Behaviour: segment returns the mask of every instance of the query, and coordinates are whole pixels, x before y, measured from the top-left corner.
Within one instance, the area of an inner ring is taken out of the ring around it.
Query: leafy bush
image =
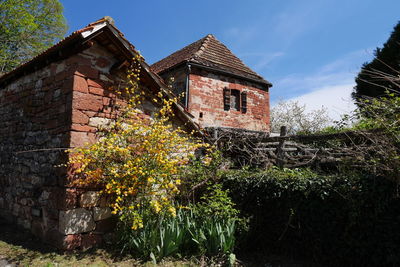
[[[228,194],[230,192],[227,190],[223,190],[221,184],[214,184],[210,186],[209,185],[208,189],[201,198],[201,200],[196,206],[195,212],[200,216],[202,215],[207,217],[212,216],[219,219],[228,220],[238,217],[239,211],[233,207],[235,206]]]
[[[235,243],[235,234],[238,211],[234,209],[233,204],[225,191],[219,186],[207,187],[215,183],[214,179],[221,159],[216,151],[210,151],[209,146],[178,128],[170,124],[173,115],[172,107],[176,99],[165,99],[164,94],[160,93],[152,100],[161,103],[159,112],[154,112],[152,118],[145,118],[140,110],[140,105],[143,100],[144,89],[139,86],[140,55],[133,62],[134,66],[127,79],[128,85],[124,91],[118,92],[120,96],[125,98],[126,103],[116,120],[99,130],[101,137],[96,143],[70,150],[69,167],[76,176],[74,186],[98,186],[103,187],[102,193],[109,195],[111,201],[112,213],[117,215],[119,219],[118,242],[124,252],[133,253],[143,259],[151,259],[156,262],[164,257],[186,255],[229,256],[231,262]],[[182,202],[190,209],[178,208],[178,202]],[[205,155],[197,157],[199,150],[206,151]]]
[[[81,186],[88,186],[95,185],[104,187],[103,193],[111,195],[113,212],[125,223],[129,222],[133,230],[144,227],[143,216],[150,212],[155,214],[162,213],[167,213],[171,216],[175,216],[176,210],[174,199],[179,192],[178,188],[184,175],[187,164],[193,156],[196,149],[207,146],[182,130],[173,126],[170,122],[173,115],[172,107],[176,99],[169,99],[161,92],[152,101],[161,103],[161,108],[153,114],[153,118],[146,118],[140,109],[145,89],[139,86],[140,55],[135,58],[133,69],[129,74],[125,90],[118,92],[125,100],[126,104],[116,120],[100,130],[101,137],[96,143],[77,148],[71,150],[69,163],[74,172],[78,177],[74,184]]]
[[[172,107],[175,99],[163,99],[163,93],[153,100],[162,102],[160,110],[150,119],[144,119],[140,108],[143,92],[138,83],[138,73],[133,71],[128,77],[129,86],[120,95],[125,97],[126,105],[119,117],[107,127],[100,129],[101,137],[96,143],[71,150],[70,165],[77,176],[75,184],[84,186],[95,185],[104,187],[103,192],[111,197],[113,211],[120,219],[118,230],[118,242],[123,251],[132,253],[143,259],[150,259],[156,261],[169,256],[191,255],[226,256],[232,254],[234,247],[237,216],[238,212],[226,192],[216,185],[214,179],[221,159],[216,151],[210,151],[209,146],[171,125]],[[205,156],[195,157],[199,149],[206,150]],[[179,200],[189,207],[187,209],[177,206]],[[140,58],[136,58],[136,70],[140,69],[139,62]]]
[[[186,172],[189,178],[184,180],[180,194],[177,195],[177,199],[182,199],[182,194],[187,196],[189,188],[197,187],[193,193],[196,197],[186,202],[186,207],[182,206],[177,210],[176,216],[170,216],[161,212],[157,214],[149,212],[143,214],[143,227],[139,229],[131,229],[128,224],[120,223],[119,238],[122,250],[132,253],[143,259],[151,259],[156,262],[165,257],[174,256],[205,255],[209,257],[217,257],[221,260],[227,261],[235,258],[233,252],[236,241],[235,235],[239,226],[239,232],[245,228],[247,221],[238,217],[239,213],[228,194],[227,190],[222,189],[222,185],[217,183],[218,179],[215,177],[218,167],[214,160],[219,160],[218,155],[210,155],[204,158],[191,161]],[[193,178],[189,175],[199,175]]]
[[[240,249],[252,249],[257,248],[276,253],[283,253],[291,256],[304,257],[314,260],[325,265],[338,266],[391,266],[400,264],[400,250],[398,246],[400,239],[400,204],[399,199],[395,197],[396,189],[391,181],[366,174],[347,173],[339,175],[328,175],[318,174],[306,169],[302,170],[282,170],[273,169],[266,171],[253,172],[245,171],[229,171],[225,173],[223,181],[224,187],[229,189],[231,197],[243,215],[250,216],[250,230]]]

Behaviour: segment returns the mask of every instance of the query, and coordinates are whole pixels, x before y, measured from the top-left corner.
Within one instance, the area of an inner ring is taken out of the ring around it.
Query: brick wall
[[[42,69],[19,78],[0,90],[0,154],[0,216],[27,229],[47,242],[62,249],[85,249],[102,242],[115,227],[116,220],[112,217],[107,198],[99,194],[100,188],[79,188],[73,184],[74,174],[72,170],[64,166],[69,159],[65,148],[75,147],[94,142],[97,137],[96,132],[98,126],[106,124],[116,117],[120,106],[124,106],[124,101],[118,98],[115,89],[121,85],[120,75],[110,74],[111,67],[118,61],[115,56],[98,44],[93,46],[64,60],[52,64]],[[140,107],[144,117],[151,117],[157,107],[151,101],[155,96],[149,95]],[[177,125],[182,126],[182,122],[174,121]]]
[[[115,220],[111,215],[106,199],[98,193],[99,188],[78,188],[71,183],[75,174],[64,166],[68,159],[66,148],[79,146],[96,141],[97,126],[110,122],[117,114],[118,106],[125,103],[116,96],[115,89],[121,85],[118,75],[110,75],[110,69],[119,60],[111,53],[98,44],[94,45],[82,52],[21,77],[0,89],[0,215],[10,221],[15,222],[51,244],[63,249],[87,248],[101,242],[115,226]],[[219,126],[264,131],[269,130],[269,105],[268,92],[262,90],[255,85],[226,77],[195,70],[190,76],[190,89],[189,110],[201,126]],[[222,91],[224,87],[248,92],[247,113],[231,110],[227,111],[223,109]],[[153,96],[149,95],[142,105],[143,116],[151,116],[157,108],[152,102]],[[173,124],[183,127],[184,122],[175,117]],[[203,112],[203,118],[199,118],[199,112]],[[184,74],[178,77],[180,82]]]
[[[71,119],[69,127],[69,147],[78,147],[95,141],[97,128],[98,124],[104,124],[116,116],[116,104],[120,102],[117,97],[113,88],[115,84],[113,77],[109,72],[112,65],[117,61],[113,55],[99,45],[96,45],[80,53],[69,58],[68,61],[76,63],[76,70],[72,73],[71,100]],[[62,186],[65,193],[61,198],[65,205],[59,208],[58,221],[58,231],[62,240],[55,244],[64,249],[88,248],[102,242],[105,234],[112,231],[115,226],[115,219],[111,215],[111,211],[105,198],[99,194],[99,188],[78,188],[72,183],[74,176],[72,170],[67,170],[64,182]]]
[[[116,61],[113,55],[97,45],[69,59],[79,61],[79,69],[73,74],[72,103],[72,110],[69,147],[78,147],[96,141],[96,131],[99,126],[105,125],[115,119],[121,107],[126,104],[123,100],[117,97],[116,89],[121,86],[122,79],[116,79],[125,75],[111,75],[109,71]],[[59,213],[59,230],[64,236],[64,247],[68,249],[77,248],[86,248],[101,242],[107,234],[115,229],[115,219],[111,215],[111,211],[105,198],[98,193],[99,188],[78,188],[68,183],[75,177],[71,172],[65,185],[70,198],[69,205]],[[151,117],[158,107],[151,102],[155,95],[147,95],[139,108],[143,113],[143,117]],[[143,88],[148,85],[142,84]]]
[[[258,85],[238,79],[211,73],[204,70],[193,70],[190,75],[189,94],[189,112],[194,116],[194,120],[202,127],[225,127],[240,128],[257,131],[269,131],[269,92]],[[228,110],[224,110],[224,105],[223,92],[224,88],[240,90],[238,92],[247,92],[247,112],[245,113],[232,109]],[[202,118],[199,117],[202,112]]]
[[[0,216],[25,228],[30,230],[45,241],[63,249],[87,248],[101,242],[106,233],[112,231],[115,225],[106,201],[98,192],[99,188],[78,188],[71,184],[74,175],[60,164],[66,164],[68,157],[65,148],[80,146],[96,140],[96,127],[107,122],[116,116],[116,107],[124,102],[116,98],[115,89],[118,84],[109,72],[116,60],[113,55],[97,44],[80,53],[19,78],[0,90]],[[144,102],[143,107],[144,113],[151,115],[155,108],[150,102]]]

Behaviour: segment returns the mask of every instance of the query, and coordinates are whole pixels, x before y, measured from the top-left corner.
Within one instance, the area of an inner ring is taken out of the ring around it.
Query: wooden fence
[[[206,129],[212,142],[223,151],[226,156],[234,160],[237,164],[244,165],[255,165],[265,167],[272,165],[283,167],[292,168],[303,166],[334,164],[344,161],[353,161],[357,158],[357,162],[364,160],[366,150],[374,150],[374,145],[370,138],[373,132],[357,131],[352,131],[330,134],[302,135],[294,135],[290,136],[286,135],[286,128],[282,126],[280,136],[271,137],[267,134],[256,132],[219,128],[210,128]]]

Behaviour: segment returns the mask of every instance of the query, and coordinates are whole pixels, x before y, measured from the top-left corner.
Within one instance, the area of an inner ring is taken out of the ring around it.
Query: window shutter
[[[224,110],[229,110],[230,108],[230,89],[225,88],[223,91],[223,96],[224,106]]]
[[[246,113],[247,111],[247,94],[246,92],[242,92],[241,95],[241,107],[242,113]]]

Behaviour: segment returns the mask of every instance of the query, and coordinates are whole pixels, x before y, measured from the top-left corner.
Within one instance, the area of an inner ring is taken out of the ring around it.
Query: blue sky
[[[173,0],[136,1],[132,0],[61,0],[68,23],[70,33],[106,15],[113,17],[117,26],[136,47],[150,64],[162,58],[209,33],[213,34],[228,47],[250,67],[272,83],[271,100],[273,104],[280,100],[296,100],[306,104],[309,109],[318,108],[322,105],[328,108],[332,117],[336,117],[352,108],[350,94],[354,83],[354,79],[362,64],[373,57],[373,50],[384,43],[395,25],[400,19],[400,0],[394,0],[263,0],[209,0],[195,1]]]

